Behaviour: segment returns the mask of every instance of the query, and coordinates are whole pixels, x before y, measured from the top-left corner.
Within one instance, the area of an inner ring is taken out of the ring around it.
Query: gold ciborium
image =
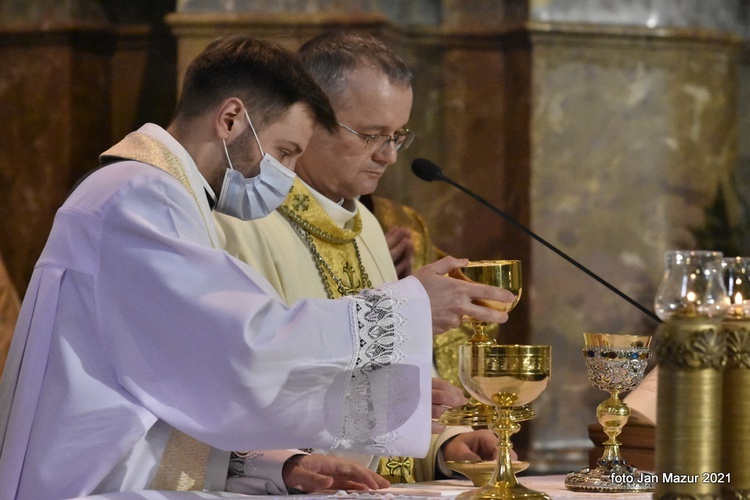
[[[469,393],[481,403],[495,407],[496,419],[488,426],[498,437],[498,456],[494,471],[486,486],[463,493],[457,497],[463,500],[473,499],[548,499],[547,494],[526,488],[518,483],[513,469],[510,452],[512,448],[510,437],[520,429],[520,425],[510,417],[514,408],[531,403],[544,391],[549,381],[551,369],[551,346],[513,345],[489,345],[467,344],[459,347],[459,373],[462,383]]]
[[[520,299],[522,292],[522,285],[521,262],[517,260],[484,260],[471,262],[465,267],[459,268],[450,273],[452,277],[466,281],[477,282],[509,290],[515,295],[515,300],[511,303],[483,300],[477,300],[476,303],[504,312],[510,312],[516,305]],[[477,427],[485,426],[496,418],[493,407],[482,404],[471,396],[469,401],[464,405],[446,410],[440,417],[438,422],[443,425],[465,425]],[[463,321],[471,323],[473,333],[472,337],[467,341],[467,345],[497,345],[496,340],[487,333],[489,323],[465,317]],[[526,406],[513,409],[512,419],[519,421],[528,420],[534,417],[533,410]]]
[[[621,493],[626,492],[644,492],[653,491],[656,476],[651,472],[640,471],[625,462],[619,451],[620,442],[615,438],[620,434],[630,415],[630,409],[619,397],[620,393],[636,388],[643,379],[650,355],[649,347],[651,336],[624,335],[593,333],[584,333],[585,346],[583,352],[590,382],[597,388],[610,393],[610,397],[596,408],[597,418],[608,438],[604,443],[604,453],[597,463],[597,468],[584,468],[579,472],[569,473],[565,480],[565,486],[572,491]]]

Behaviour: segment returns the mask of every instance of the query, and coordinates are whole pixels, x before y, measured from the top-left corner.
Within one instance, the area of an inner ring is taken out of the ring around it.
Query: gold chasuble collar
[[[359,293],[363,289],[371,288],[372,284],[362,264],[360,253],[355,239],[362,231],[361,215],[357,212],[352,220],[352,228],[348,229],[338,226],[325,211],[302,182],[297,177],[286,200],[278,209],[287,219],[309,248],[314,260],[328,297],[335,298]]]

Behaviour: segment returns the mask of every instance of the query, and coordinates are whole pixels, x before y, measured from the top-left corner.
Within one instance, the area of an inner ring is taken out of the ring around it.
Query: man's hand
[[[493,432],[487,429],[480,429],[460,434],[443,444],[441,448],[445,461],[488,460],[493,460],[497,458],[497,446],[498,438]],[[517,459],[515,452],[511,449],[511,457],[513,460]]]
[[[316,454],[310,455],[296,455],[287,460],[283,467],[282,477],[287,489],[293,488],[306,493],[310,493],[326,489],[347,490],[370,490],[386,488],[390,486],[389,481],[368,468],[348,459]]]
[[[487,285],[455,279],[445,275],[453,269],[467,265],[469,260],[446,257],[421,268],[412,274],[422,283],[430,299],[433,329],[433,334],[438,334],[460,325],[462,316],[468,316],[480,321],[484,321],[492,323],[503,323],[507,321],[508,317],[507,313],[484,307],[473,302],[481,299],[508,303],[512,302],[515,297],[510,291]]]
[[[410,229],[403,227],[392,227],[385,235],[386,240],[392,260],[395,266],[398,278],[401,279],[412,274],[414,249],[413,243],[411,238],[412,234]]]
[[[437,420],[447,409],[462,405],[468,401],[464,395],[463,391],[445,380],[438,378],[432,378],[432,433],[436,434],[442,431],[445,427],[437,423]]]

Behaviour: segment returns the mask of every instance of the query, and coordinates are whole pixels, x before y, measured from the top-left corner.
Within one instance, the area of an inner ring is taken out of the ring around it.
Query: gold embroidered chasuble
[[[221,244],[231,254],[246,262],[265,276],[288,305],[304,298],[328,296],[325,285],[329,286],[333,293],[337,293],[337,283],[328,276],[324,282],[318,265],[300,230],[278,209],[266,218],[246,222],[220,214],[214,214]],[[318,220],[325,220],[324,227],[335,226],[342,230],[333,235],[350,238],[357,243],[364,270],[374,287],[396,280],[396,274],[382,229],[375,216],[359,202],[354,202],[358,208],[356,214],[310,189],[301,180],[297,180],[285,205],[301,218],[300,213],[316,214],[305,216],[310,228],[320,225]],[[433,480],[437,455],[441,445],[454,436],[472,429],[451,425],[439,435],[433,435],[430,451],[425,459],[391,459],[388,466],[380,467],[379,472],[393,482],[406,481],[410,474],[401,472],[414,463],[417,481]],[[343,273],[343,262],[348,258],[352,271],[352,284],[362,277],[352,244],[348,244],[349,252],[341,254],[338,267],[333,266],[344,284],[350,284],[347,275]],[[327,252],[328,243],[313,239],[319,253],[329,255],[331,263],[337,258]],[[364,465],[371,465],[371,456],[346,454]]]
[[[362,221],[358,211],[354,217],[343,229],[335,223],[299,179],[295,179],[294,184],[286,200],[278,210],[284,215],[306,244],[312,255],[328,296],[333,299],[357,293],[363,289],[372,288],[372,284],[363,265],[359,249],[355,239],[362,232]]]
[[[338,226],[324,210],[301,181],[297,178],[284,204],[278,209],[287,219],[304,241],[311,253],[329,298],[336,298],[357,293],[363,289],[373,287],[363,265],[356,237],[362,232],[362,223],[359,211],[345,228]],[[376,471],[392,483],[415,483],[414,459],[410,457],[393,456],[381,458]]]

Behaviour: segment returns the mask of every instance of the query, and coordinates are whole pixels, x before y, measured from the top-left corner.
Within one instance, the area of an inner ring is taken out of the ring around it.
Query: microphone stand
[[[455,187],[473,198],[496,213],[551,250],[583,272],[637,308],[642,312],[655,321],[661,324],[662,320],[652,312],[591,271],[587,268],[544,239],[533,232],[525,226],[481,197],[444,175],[441,171],[436,171],[435,177]]]

